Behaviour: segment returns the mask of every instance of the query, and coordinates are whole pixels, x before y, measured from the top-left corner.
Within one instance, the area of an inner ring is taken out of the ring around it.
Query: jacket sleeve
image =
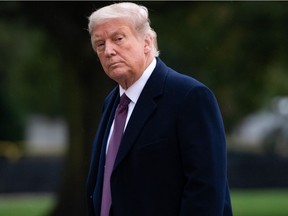
[[[205,86],[199,86],[190,90],[186,95],[179,114],[178,129],[180,147],[185,179],[185,187],[183,193],[181,205],[180,216],[196,215],[207,216],[223,216],[225,202],[226,184],[226,147],[225,134],[221,114],[216,100],[212,92]]]

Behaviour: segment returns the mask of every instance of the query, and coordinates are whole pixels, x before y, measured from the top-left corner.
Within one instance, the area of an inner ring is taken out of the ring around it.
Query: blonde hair
[[[135,29],[139,34],[146,35],[146,34],[150,35],[153,41],[153,51],[155,56],[159,56],[158,46],[157,39],[157,35],[155,31],[151,28],[148,10],[145,6],[138,5],[134,3],[126,2],[119,3],[115,3],[101,8],[95,11],[90,15],[89,20],[88,28],[90,35],[93,33],[95,26],[104,22],[109,19],[124,18],[130,19]]]

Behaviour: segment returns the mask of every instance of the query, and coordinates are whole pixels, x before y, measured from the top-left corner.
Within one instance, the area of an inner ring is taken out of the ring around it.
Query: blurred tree
[[[64,112],[70,128],[70,137],[69,148],[66,159],[66,165],[64,174],[58,197],[58,203],[51,215],[59,216],[68,215],[85,215],[86,209],[84,191],[91,146],[101,110],[102,101],[108,90],[112,87],[112,83],[104,74],[95,54],[92,50],[90,43],[90,38],[87,29],[87,18],[94,9],[102,6],[106,2],[23,2],[21,6],[25,16],[29,17],[29,21],[49,35],[59,52],[58,58],[61,62],[62,75],[63,79],[64,105]]]
[[[15,2],[11,4],[2,4],[11,6],[4,10],[1,8],[5,13],[1,13],[0,26],[0,57],[1,61],[0,68],[1,83],[0,88],[1,117],[0,122],[0,140],[18,141],[23,140],[23,131],[26,116],[31,113],[45,113],[49,115],[58,115],[63,113],[61,101],[62,99],[60,92],[61,84],[60,62],[55,54],[55,48],[48,39],[46,35],[40,30],[32,27],[25,23],[25,17],[21,16],[14,17],[13,11],[19,10],[18,4]]]
[[[10,121],[15,115],[15,123],[21,123],[16,114],[24,118],[27,113],[39,112],[52,115],[63,114],[68,121],[70,133],[70,145],[66,160],[66,166],[58,197],[58,203],[51,215],[83,215],[86,209],[84,193],[88,164],[90,157],[90,147],[95,133],[103,99],[113,83],[104,75],[90,44],[90,38],[87,29],[87,18],[95,7],[105,2],[81,2],[1,2],[0,43],[1,51],[1,85],[1,109],[6,112],[8,118],[1,118],[4,128],[7,132],[14,131],[11,127],[15,127]]]
[[[160,10],[152,10],[152,20],[158,33],[161,55],[172,66],[181,72],[194,76],[208,85],[216,93],[224,118],[228,133],[238,121],[249,113],[263,106],[271,97],[281,94],[287,95],[288,91],[286,83],[288,79],[287,66],[287,41],[288,29],[284,27],[287,23],[288,15],[287,2],[229,2],[169,2]]]

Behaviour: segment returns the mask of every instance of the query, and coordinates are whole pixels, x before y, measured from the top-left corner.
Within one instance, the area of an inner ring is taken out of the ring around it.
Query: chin
[[[119,71],[114,71],[109,73],[109,77],[119,83],[119,81],[123,80],[123,78],[124,80],[126,76],[127,78],[127,72]]]

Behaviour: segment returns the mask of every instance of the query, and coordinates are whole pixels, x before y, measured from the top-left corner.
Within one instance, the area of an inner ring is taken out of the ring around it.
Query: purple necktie
[[[112,201],[111,199],[110,178],[113,168],[116,157],[120,144],[123,133],[127,115],[128,111],[128,106],[130,102],[130,99],[125,95],[127,94],[123,94],[120,99],[120,102],[115,112],[114,125],[113,131],[109,142],[108,150],[106,156],[104,175],[103,188],[102,196],[101,211],[101,216],[109,216],[109,213]]]

